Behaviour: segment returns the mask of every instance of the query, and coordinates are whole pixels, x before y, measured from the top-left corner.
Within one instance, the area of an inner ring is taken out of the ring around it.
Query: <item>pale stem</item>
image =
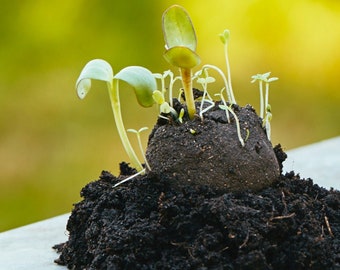
[[[135,174],[130,176],[123,180],[117,183],[113,186],[114,188],[130,180],[131,180],[139,175],[141,175],[145,173],[145,169],[144,169],[140,171]]]
[[[200,109],[200,116],[202,113],[203,107],[205,99],[207,92],[207,82],[205,81],[202,85],[204,90],[203,95],[201,102]]]
[[[173,86],[176,81],[176,80],[180,79],[180,77],[176,77],[174,78],[172,73],[170,73],[169,77],[170,75],[169,91],[169,101],[170,107],[173,107],[173,97],[172,99],[173,95],[172,97],[173,91]]]
[[[228,85],[230,93],[231,98],[230,101],[232,104],[236,104],[236,103],[233,93],[231,82],[231,76],[229,60],[228,53],[228,43],[226,42],[224,46],[225,50],[225,54],[227,70],[228,81]]]
[[[208,65],[204,65],[202,69],[204,69],[209,68],[214,70],[218,72],[222,78],[224,82],[227,94],[228,100],[231,104],[236,104],[236,102],[233,94],[230,88],[229,87],[228,81],[223,72],[218,68],[216,66],[207,64]]]
[[[222,90],[220,94],[215,94],[218,95],[221,97],[221,100],[224,106],[227,107],[227,106],[226,102],[222,93],[223,89]],[[228,123],[230,123],[230,118],[228,110],[225,110]]]
[[[136,154],[131,145],[126,132],[123,122],[121,112],[120,102],[119,95],[119,83],[117,79],[113,79],[112,89],[109,85],[109,89],[111,104],[114,116],[117,129],[121,140],[125,150],[130,159],[133,166],[134,167],[135,167],[137,171],[141,171],[144,169],[143,168]]]
[[[141,153],[144,160],[145,164],[149,171],[151,171],[150,165],[149,164],[146,158],[143,146],[141,140],[140,132],[137,132],[137,138],[140,150]]]
[[[236,124],[238,137],[240,142],[243,148],[245,145],[244,141],[241,135],[240,124],[239,125],[239,120],[237,116],[233,110],[228,106],[226,107],[229,112],[234,116]]]
[[[260,116],[263,120],[264,115],[264,111],[263,96],[263,83],[261,79],[259,82],[260,99]]]
[[[271,139],[271,129],[270,122],[267,120],[265,124],[267,135],[268,140],[270,141]]]
[[[173,75],[171,72],[169,75],[170,77],[169,88],[168,92],[169,90],[169,101],[170,107],[173,107],[173,102],[172,98],[173,86],[174,82]]]
[[[180,68],[180,69],[182,80],[184,91],[187,107],[188,112],[190,120],[191,119],[193,119],[195,114],[196,114],[196,110],[194,100],[192,88],[192,77],[191,79],[192,74],[191,73],[191,69]]]
[[[267,112],[268,103],[269,91],[269,84],[270,83],[266,82],[266,87],[265,92],[266,90],[265,97],[265,106],[264,107]]]

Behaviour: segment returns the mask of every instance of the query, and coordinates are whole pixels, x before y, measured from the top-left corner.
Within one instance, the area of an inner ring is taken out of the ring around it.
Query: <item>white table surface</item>
[[[69,214],[62,215],[15,229],[0,233],[0,270],[62,270],[67,268],[59,266],[52,262],[59,256],[52,248],[53,245],[67,241],[67,231],[65,229]],[[284,172],[293,170],[300,173],[301,177],[306,178],[311,178],[319,185],[328,188],[333,187],[340,190],[340,136],[332,139],[301,147],[287,152],[288,158],[284,164]]]

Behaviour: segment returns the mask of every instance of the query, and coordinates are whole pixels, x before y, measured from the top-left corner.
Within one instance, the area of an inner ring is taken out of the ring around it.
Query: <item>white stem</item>
[[[208,68],[212,69],[218,72],[222,78],[224,82],[228,98],[228,101],[232,104],[236,104],[236,103],[232,90],[230,89],[228,81],[223,72],[217,67],[213,65],[208,64],[203,66],[202,70]]]
[[[263,94],[263,83],[261,79],[259,82],[260,99],[260,116],[263,120],[264,116],[264,109]]]
[[[244,141],[241,135],[240,128],[239,120],[237,116],[233,110],[229,107],[228,106],[226,107],[230,112],[233,116],[234,116],[237,128],[237,132],[239,140],[243,148],[245,145]]]
[[[136,177],[137,177],[137,176],[145,173],[145,169],[144,169],[140,171],[135,174],[130,176],[123,180],[117,183],[113,186],[114,188]]]
[[[228,53],[228,46],[226,41],[224,48],[225,46],[225,54],[227,70],[228,82],[229,89],[231,97],[231,100],[230,100],[232,104],[236,104],[236,103],[233,93],[231,82],[230,66],[229,62]]]
[[[266,90],[265,97],[265,108],[264,106],[266,112],[267,110],[268,104],[269,90],[269,84],[270,83],[266,82],[266,87],[265,92]]]
[[[114,116],[117,129],[121,140],[126,152],[130,158],[132,165],[137,169],[135,170],[140,171],[144,170],[136,154],[131,145],[126,132],[123,122],[121,112],[119,96],[119,89],[118,80],[114,79],[113,82],[112,87],[113,88],[109,87],[110,91],[110,95],[111,104]]]
[[[137,132],[137,138],[140,150],[141,153],[144,160],[145,164],[149,171],[151,171],[150,165],[149,164],[146,158],[143,146],[141,141],[140,132]]]

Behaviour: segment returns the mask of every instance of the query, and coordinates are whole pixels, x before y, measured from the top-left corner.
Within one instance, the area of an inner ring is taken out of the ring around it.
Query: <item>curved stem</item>
[[[137,171],[141,171],[144,169],[143,168],[136,154],[131,145],[126,132],[123,122],[121,112],[120,102],[119,95],[119,82],[117,79],[113,79],[112,87],[108,84],[109,89],[109,94],[116,125],[120,138],[125,150],[129,157],[133,166],[134,167],[135,167]]]
[[[203,70],[207,68],[213,69],[214,70],[218,72],[222,78],[224,82],[227,94],[228,100],[231,104],[236,104],[236,103],[232,90],[231,90],[227,79],[222,71],[222,70],[215,66],[213,65],[207,64],[203,66],[202,69]]]
[[[192,87],[191,69],[181,68],[180,67],[181,77],[182,75],[182,80],[184,91],[186,101],[189,117],[191,119],[193,119],[195,114],[196,114],[196,110],[194,100],[193,94]]]

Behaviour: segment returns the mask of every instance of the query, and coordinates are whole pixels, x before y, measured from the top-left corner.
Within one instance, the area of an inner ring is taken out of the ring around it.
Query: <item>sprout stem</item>
[[[268,103],[269,95],[269,82],[267,81],[266,80],[266,84],[265,93],[266,91],[265,96],[265,103],[264,107],[267,112]]]
[[[144,169],[140,171],[135,174],[130,176],[119,182],[114,185],[113,188],[114,188],[130,180],[131,180],[139,175],[143,175],[145,173],[145,169]]]
[[[142,143],[140,133],[143,131],[149,129],[146,127],[142,127],[144,128],[140,128],[138,131],[134,129],[129,129],[126,131],[131,132],[136,134],[138,143],[140,150],[141,153],[145,163],[145,165],[150,172],[151,170],[150,166],[146,158]]]
[[[190,120],[191,119],[193,119],[195,114],[196,114],[196,110],[194,100],[192,88],[192,81],[191,74],[192,76],[191,69],[184,68],[180,68],[180,69],[182,80],[184,91],[187,107],[188,112]]]
[[[202,67],[202,70],[207,69],[207,68],[212,69],[218,72],[222,78],[224,82],[227,94],[228,100],[231,104],[236,104],[236,102],[233,93],[230,88],[229,85],[228,81],[221,69],[213,65],[207,64]]]
[[[227,88],[230,93],[230,101],[232,104],[236,104],[236,101],[234,97],[231,82],[231,76],[229,60],[228,53],[228,43],[227,41],[224,45],[225,55],[227,69],[228,83],[228,88]]]
[[[136,154],[131,145],[126,132],[123,122],[121,113],[121,109],[119,95],[119,83],[118,79],[113,79],[112,86],[112,87],[108,84],[110,100],[111,100],[111,104],[118,132],[124,148],[130,159],[132,164],[136,169],[139,172],[143,170],[143,168]]]
[[[263,82],[261,79],[259,82],[260,99],[260,116],[263,120],[264,116],[264,111],[265,105],[262,103],[264,103],[263,100]]]

